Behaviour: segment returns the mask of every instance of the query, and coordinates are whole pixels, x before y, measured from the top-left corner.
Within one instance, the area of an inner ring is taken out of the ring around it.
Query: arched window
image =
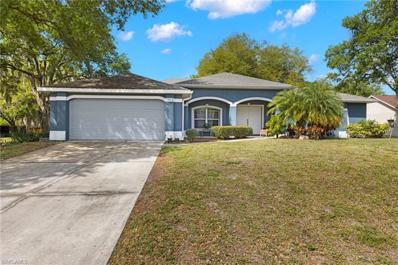
[[[213,126],[217,126],[222,125],[222,109],[217,107],[211,106],[200,106],[192,108],[192,128],[198,129],[202,129],[209,128]]]

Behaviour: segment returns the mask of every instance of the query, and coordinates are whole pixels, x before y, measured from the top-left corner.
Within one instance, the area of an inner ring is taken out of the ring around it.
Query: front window
[[[219,109],[212,107],[200,107],[194,109],[193,114],[194,128],[201,129],[208,127],[207,128],[214,126],[218,126],[221,124],[220,120],[221,114]]]

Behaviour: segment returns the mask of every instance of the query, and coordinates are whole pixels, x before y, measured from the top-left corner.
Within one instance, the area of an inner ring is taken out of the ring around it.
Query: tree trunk
[[[41,128],[43,132],[48,132],[49,130],[49,113],[47,108],[46,111],[41,113],[40,114],[41,118],[40,116]]]
[[[40,125],[43,132],[48,132],[49,128],[49,116],[48,118],[49,113],[48,109],[49,109],[47,98],[47,96],[44,96],[40,95],[38,91],[37,92],[36,80],[32,78],[30,78],[31,88],[32,92],[34,95],[39,108],[39,113]]]

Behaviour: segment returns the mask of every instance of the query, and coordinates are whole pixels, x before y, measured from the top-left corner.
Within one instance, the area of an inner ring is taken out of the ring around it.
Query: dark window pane
[[[219,119],[220,113],[221,112],[217,109],[213,109],[209,108],[208,111],[208,119]]]
[[[197,128],[204,128],[205,122],[205,120],[195,120],[194,123],[194,127]]]
[[[194,118],[196,119],[200,118],[198,119],[205,119],[206,111],[206,109],[204,108],[198,108],[200,109],[195,109],[194,112]]]
[[[219,120],[208,120],[208,123],[210,127],[215,126],[219,126]]]

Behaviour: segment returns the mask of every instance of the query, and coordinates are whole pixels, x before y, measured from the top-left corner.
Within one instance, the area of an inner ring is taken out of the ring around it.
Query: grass
[[[47,147],[54,144],[53,142],[44,141],[32,142],[15,143],[11,141],[9,137],[9,139],[0,138],[0,143],[1,143],[0,147],[1,149],[0,156],[0,160],[4,160],[7,159],[27,153],[33,151],[43,148]]]
[[[114,264],[397,264],[398,252],[398,139],[368,139],[305,141],[280,139],[227,143],[208,143],[164,148],[135,206],[109,262]]]

